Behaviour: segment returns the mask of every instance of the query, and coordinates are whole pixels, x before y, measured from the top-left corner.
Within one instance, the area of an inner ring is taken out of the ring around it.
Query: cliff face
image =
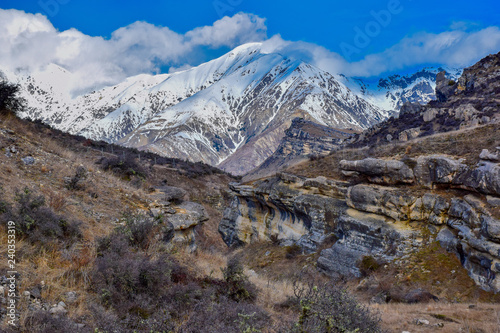
[[[398,261],[425,246],[430,241],[439,241],[442,247],[455,253],[476,283],[486,290],[500,292],[500,223],[498,212],[500,189],[500,175],[499,154],[482,151],[480,162],[474,166],[467,166],[460,160],[441,155],[421,156],[413,159],[395,160],[368,159],[340,162],[340,168],[350,181],[339,181],[320,177],[309,179],[282,173],[274,177],[248,185],[232,184],[233,202],[226,211],[218,229],[227,245],[241,245],[257,241],[279,241],[283,244],[298,244],[306,252],[317,251],[326,240],[337,239],[333,246],[322,251],[317,263],[318,268],[331,275],[362,276],[358,265],[364,256],[372,256],[385,262]]]
[[[332,151],[339,149],[341,144],[347,139],[352,137],[355,133],[353,130],[343,129],[341,130],[328,127],[306,119],[297,117],[293,119],[290,126],[285,132],[284,136],[275,152],[263,162],[260,166],[249,173],[244,177],[244,181],[269,176],[290,165],[312,156],[316,157],[328,155]]]

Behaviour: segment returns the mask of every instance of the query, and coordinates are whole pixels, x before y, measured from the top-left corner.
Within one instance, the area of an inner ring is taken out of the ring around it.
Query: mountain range
[[[424,69],[408,76],[393,76],[372,81],[331,74],[304,62],[276,53],[265,53],[258,42],[240,46],[221,57],[188,70],[175,73],[154,75],[144,74],[128,78],[121,83],[76,96],[67,88],[73,79],[72,73],[54,64],[49,65],[42,70],[29,73],[23,72],[15,73],[3,70],[4,76],[9,80],[20,84],[22,97],[28,106],[20,116],[43,121],[58,129],[74,134],[79,134],[94,140],[102,140],[178,158],[205,162],[235,174],[244,174],[258,166],[277,149],[293,118],[300,117],[324,126],[344,129],[363,130],[393,115],[406,100],[425,103],[434,98],[433,81],[437,70]]]

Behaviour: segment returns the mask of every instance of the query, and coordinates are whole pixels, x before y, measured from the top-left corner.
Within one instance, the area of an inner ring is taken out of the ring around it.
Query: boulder
[[[401,132],[400,132],[398,137],[399,141],[405,142],[416,138],[420,135],[421,131],[419,127],[415,127],[415,128],[408,129]]]
[[[441,247],[447,250],[448,251],[455,251],[459,242],[457,237],[451,230],[447,228],[443,228],[438,234],[436,238],[436,241],[438,241]]]
[[[27,165],[33,165],[35,163],[35,159],[31,156],[26,156],[28,157],[25,157],[21,159],[24,164]]]
[[[500,158],[498,152],[496,153],[490,153],[488,149],[483,149],[478,157],[482,160],[497,162],[500,161]]]
[[[424,303],[428,302],[432,300],[435,301],[439,301],[438,297],[421,288],[420,288],[409,291],[403,298],[405,302],[411,304],[420,303]]]
[[[317,267],[326,274],[332,276],[361,277],[362,273],[356,264],[362,259],[365,253],[356,249],[356,248],[349,247],[344,244],[337,242],[330,248],[322,250],[317,262]]]
[[[457,88],[456,84],[450,80],[446,78],[445,73],[447,72],[443,71],[437,74],[436,79],[436,86],[435,91],[436,97],[439,102],[446,102],[450,96],[451,97],[454,94]]]
[[[403,183],[410,184],[414,182],[414,175],[412,170],[408,165],[401,161],[376,159],[372,158],[366,158],[366,159],[354,161],[350,161],[342,160],[340,163],[340,169],[344,171],[354,171],[367,176],[371,182],[381,184],[396,184]]]
[[[415,181],[417,184],[432,188],[433,184],[451,184],[456,175],[462,170],[467,169],[467,166],[458,161],[443,155],[431,155],[429,156],[419,156],[416,160],[416,164],[413,170],[415,177]]]
[[[164,186],[157,188],[157,189],[164,194],[164,200],[169,201],[182,201],[187,193],[184,189],[179,188],[170,186]]]
[[[429,122],[435,119],[437,115],[438,115],[440,110],[435,108],[428,108],[430,109],[426,109],[423,113],[423,118],[424,122]]]
[[[201,223],[205,221],[209,218],[205,211],[204,207],[200,204],[192,202],[184,202],[179,205],[176,208],[177,213],[168,217],[168,221],[170,224],[167,224],[163,232],[163,236],[164,240],[171,240],[172,244],[188,246],[188,250],[192,252],[196,250],[195,235],[194,228]],[[173,226],[173,237],[172,234],[172,230],[169,225]]]
[[[423,108],[421,104],[417,102],[418,103],[413,103],[409,101],[407,101],[401,106],[400,111],[400,115],[407,114],[417,114],[421,112]]]
[[[447,218],[446,214],[450,206],[449,202],[444,198],[438,195],[435,195],[427,192],[424,196],[416,199],[414,204],[410,208],[410,214],[409,218],[413,221],[418,221],[429,222],[435,225],[442,225],[446,223]]]
[[[463,168],[453,179],[453,184],[466,189],[472,189],[485,194],[492,194],[498,196],[500,195],[500,164],[484,161],[480,161],[475,169]]]
[[[205,211],[204,207],[200,204],[192,202],[184,202],[176,207],[177,213],[169,217],[168,220],[173,226],[175,231],[188,229],[193,227],[209,219]]]

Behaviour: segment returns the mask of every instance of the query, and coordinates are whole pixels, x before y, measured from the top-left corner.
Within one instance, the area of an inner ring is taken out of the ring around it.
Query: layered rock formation
[[[332,247],[322,251],[317,264],[326,274],[360,276],[359,262],[366,256],[372,256],[383,261],[392,261],[419,250],[424,244],[424,236],[430,234],[430,241],[437,240],[447,249],[456,253],[469,274],[484,290],[500,292],[500,222],[493,206],[500,195],[500,166],[495,153],[481,152],[484,159],[474,166],[467,166],[460,160],[440,155],[421,156],[415,159],[395,160],[367,159],[355,161],[342,161],[339,168],[350,178],[349,182],[332,180],[321,177],[310,179],[281,173],[273,178],[257,181],[251,185],[232,184],[231,189],[234,195],[231,207],[226,209],[219,230],[227,245],[241,245],[256,241],[279,241],[283,244],[298,244],[307,252],[317,251],[326,239],[338,239]]]
[[[208,220],[208,216],[205,211],[204,207],[200,204],[183,200],[188,192],[180,188],[168,186],[164,186],[156,189],[150,196],[153,201],[150,205],[148,212],[152,217],[165,219],[164,238],[167,241],[176,246],[185,247],[191,252],[196,251],[195,232],[195,227]]]

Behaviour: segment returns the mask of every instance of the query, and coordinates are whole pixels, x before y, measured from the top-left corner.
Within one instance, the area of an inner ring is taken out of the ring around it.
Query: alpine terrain
[[[68,91],[67,83],[73,80],[71,73],[56,65],[49,65],[44,70],[28,74],[4,72],[8,79],[21,85],[22,95],[28,106],[21,116],[40,120],[58,129],[90,138],[156,152],[167,156],[205,162],[235,174],[243,174],[258,166],[275,151],[294,117],[299,116],[323,125],[338,128],[364,129],[388,117],[390,113],[360,98],[332,75],[309,64],[289,58],[280,54],[263,52],[260,42],[241,46],[219,58],[191,69],[173,74],[151,75],[141,75],[129,78],[122,83],[84,94]]]

